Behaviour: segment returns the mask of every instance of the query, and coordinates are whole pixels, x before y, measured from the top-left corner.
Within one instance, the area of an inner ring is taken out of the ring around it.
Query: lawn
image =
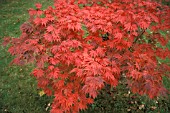
[[[46,95],[40,94],[42,93],[41,89],[37,89],[36,82],[34,78],[29,75],[34,66],[32,65],[23,66],[21,67],[13,65],[10,65],[11,60],[13,59],[7,51],[7,49],[0,45],[0,113],[49,113],[50,107],[51,102],[53,97],[47,97]],[[118,113],[116,112],[125,113],[170,113],[170,95],[166,98],[158,98],[154,100],[151,100],[145,96],[140,96],[136,94],[132,94],[127,87],[127,85],[123,78],[120,84],[116,89],[113,89],[108,86],[103,90],[101,91],[99,96],[95,99],[95,103],[89,106],[89,109],[85,111],[80,111],[83,113]],[[20,25],[28,19],[28,9],[32,7],[36,7],[33,4],[38,2],[43,4],[43,9],[52,4],[52,0],[0,0],[0,44],[4,36],[18,37],[20,34]],[[164,78],[164,85],[170,90],[170,81],[168,78]]]

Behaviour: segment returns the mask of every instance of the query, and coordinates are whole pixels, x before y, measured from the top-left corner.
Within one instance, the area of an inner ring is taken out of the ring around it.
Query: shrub
[[[162,86],[162,76],[169,76],[170,68],[166,63],[160,62],[160,59],[170,58],[170,52],[168,48],[166,48],[169,38],[169,32],[164,32],[170,28],[169,24],[170,10],[168,6],[161,5],[160,3],[148,0],[145,1],[141,0],[84,0],[55,0],[54,7],[50,6],[45,10],[41,10],[41,4],[37,3],[36,5],[36,9],[30,9],[29,12],[30,17],[28,21],[21,25],[20,30],[23,32],[19,38],[4,38],[4,45],[10,43],[11,45],[8,51],[15,56],[15,58],[12,63],[22,65],[29,63],[36,63],[36,67],[32,73],[38,82],[38,87],[43,89],[47,95],[54,95],[55,97],[53,101],[51,112],[56,113],[70,112],[74,113],[87,108],[87,104],[93,103],[93,99],[97,96],[99,90],[103,88],[107,83],[113,87],[117,87],[120,77],[122,76],[126,77],[129,86],[132,92],[142,95],[146,94],[151,98],[166,94],[168,91]]]

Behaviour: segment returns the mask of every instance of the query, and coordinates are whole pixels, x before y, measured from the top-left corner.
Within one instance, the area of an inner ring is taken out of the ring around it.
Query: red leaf
[[[47,42],[52,42],[53,40],[53,38],[51,34],[47,33],[45,34],[44,35],[45,40],[49,41]]]
[[[37,9],[41,9],[42,5],[43,4],[37,3],[35,5]]]
[[[34,69],[32,73],[35,77],[39,78],[43,76],[44,75],[44,71],[41,69]]]
[[[36,15],[37,11],[31,8],[31,9],[28,10],[30,16],[32,16]]]
[[[38,17],[34,19],[34,23],[37,25],[40,25],[42,22],[41,18],[38,18]]]
[[[10,37],[5,37],[4,39],[3,37],[3,41],[2,45],[5,46],[6,46],[10,43],[11,39]]]
[[[85,93],[89,93],[89,95],[93,98],[95,98],[97,95],[97,89],[101,89],[104,85],[104,82],[102,78],[100,77],[87,77],[85,83],[85,84],[82,89]]]
[[[54,30],[54,29],[53,25],[51,25],[47,27],[47,31],[50,32]]]

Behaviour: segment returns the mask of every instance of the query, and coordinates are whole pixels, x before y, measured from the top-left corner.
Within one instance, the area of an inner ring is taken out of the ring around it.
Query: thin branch
[[[133,52],[134,50],[133,51],[133,46],[140,38],[144,33],[145,31],[144,29],[136,38],[133,43],[133,44],[129,49],[129,51]]]
[[[141,34],[138,35],[133,43],[134,44],[138,41],[140,37],[144,34],[145,30],[144,29],[141,33]]]

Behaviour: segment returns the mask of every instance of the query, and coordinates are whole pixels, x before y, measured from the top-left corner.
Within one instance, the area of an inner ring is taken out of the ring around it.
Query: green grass
[[[31,70],[33,69],[33,65],[21,66],[23,67],[9,65],[13,58],[7,51],[7,49],[0,45],[0,113],[49,113],[48,104],[52,102],[52,98],[45,95],[41,97],[39,95],[39,90],[36,85],[36,80],[32,77],[30,75]],[[124,82],[123,82],[115,89],[110,90],[109,86],[104,90],[102,90],[100,95],[95,99],[95,104],[89,105],[89,109],[85,111],[82,111],[82,113],[111,113],[116,112],[125,113],[129,112],[130,113],[137,113],[135,112],[142,113],[170,113],[170,98],[165,99],[151,100],[144,96],[139,96],[135,94],[128,94],[129,90]],[[4,36],[18,37],[20,34],[19,26],[28,19],[28,8],[35,7],[33,3],[39,2],[43,4],[43,8],[46,8],[47,6],[52,4],[52,0],[0,0],[0,44]],[[168,78],[164,78],[164,83],[166,87],[170,89],[170,81]]]
[[[38,93],[39,91],[37,88],[36,84],[36,80],[32,77],[30,75],[31,69],[32,71],[33,66],[29,65],[30,66],[21,66],[23,67],[9,65],[13,58],[10,55],[7,51],[7,49],[2,46],[0,46],[0,113],[48,113],[49,111],[48,105],[50,101],[50,97],[44,96],[40,97]],[[20,25],[24,22],[29,18],[28,13],[28,9],[34,7],[34,3],[39,2],[43,4],[43,8],[47,7],[49,5],[53,3],[49,0],[0,0],[0,43],[2,42],[2,38],[5,36],[18,37],[20,34]]]

